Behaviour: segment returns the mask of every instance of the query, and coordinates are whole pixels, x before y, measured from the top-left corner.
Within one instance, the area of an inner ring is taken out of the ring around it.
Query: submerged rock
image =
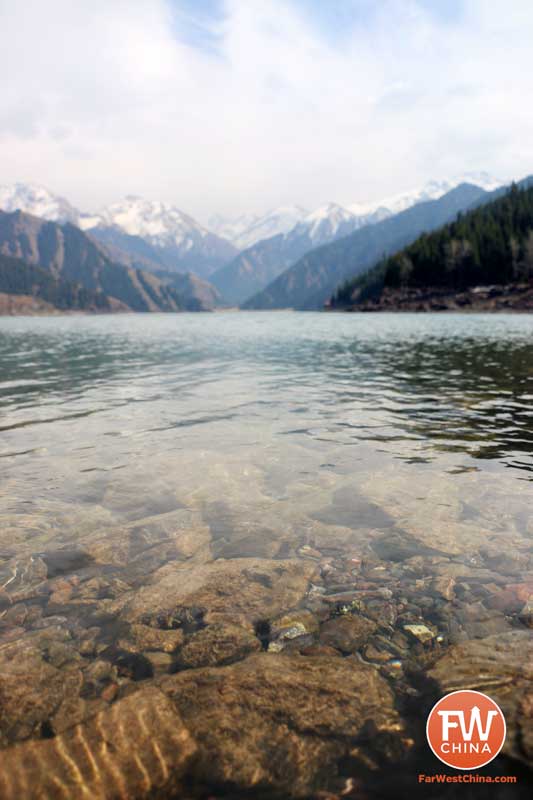
[[[130,635],[133,643],[138,650],[143,651],[161,651],[165,653],[173,653],[183,642],[184,638],[184,634],[181,629],[169,630],[163,630],[152,627],[148,625],[139,624],[135,624],[130,627]]]
[[[364,645],[377,628],[377,626],[375,622],[359,615],[344,615],[329,620],[322,625],[320,631],[320,641],[322,644],[332,646],[344,653],[354,653]]]
[[[152,577],[150,583],[128,598],[127,603],[120,597],[116,606],[125,620],[132,622],[144,622],[146,615],[171,614],[175,607],[197,606],[205,609],[205,623],[223,622],[248,626],[260,619],[270,619],[297,605],[307,593],[309,582],[315,571],[315,565],[309,561],[290,559],[281,561],[262,559],[221,559],[207,564],[197,564],[173,562],[158,570]]]
[[[160,687],[171,698],[198,745],[193,775],[198,783],[210,786],[231,785],[243,793],[255,789],[276,790],[284,797],[301,797],[319,789],[326,789],[337,784],[343,759],[364,760],[366,768],[376,767],[401,756],[408,744],[403,737],[403,726],[394,705],[394,697],[387,683],[375,669],[354,659],[317,655],[311,658],[297,655],[257,654],[231,666],[186,671],[160,681]]]
[[[285,650],[300,650],[311,646],[318,632],[319,624],[317,617],[310,610],[302,609],[277,618],[271,624],[267,643],[269,652],[281,652]]]
[[[156,688],[148,688],[115,703],[110,709],[101,712],[85,723],[69,729],[53,739],[29,742],[17,745],[4,752],[0,769],[0,795],[3,800],[26,800],[85,797],[95,800],[108,800],[115,798],[180,797],[180,779],[196,748],[195,744],[172,703]]]
[[[522,630],[513,631],[479,640],[472,640],[452,647],[431,669],[429,676],[437,685],[441,694],[461,689],[474,689],[488,694],[502,709],[507,723],[507,738],[502,751],[533,766],[533,665],[533,638],[530,632]]]
[[[80,658],[71,646],[68,632],[58,627],[53,626],[45,630],[27,634],[13,642],[0,646],[0,740],[4,745],[39,734],[42,725],[48,722],[61,708],[62,704],[77,701],[82,679]]]
[[[407,624],[403,626],[405,631],[415,640],[423,644],[426,644],[430,642],[435,638],[435,634],[426,626],[422,624]]]
[[[204,628],[193,634],[179,650],[174,664],[174,668],[180,669],[227,664],[245,657],[249,654],[261,650],[261,644],[256,635],[249,630],[235,625],[216,623]]]
[[[533,628],[533,595],[531,595],[524,606],[521,610],[519,614],[519,618],[528,628]]]

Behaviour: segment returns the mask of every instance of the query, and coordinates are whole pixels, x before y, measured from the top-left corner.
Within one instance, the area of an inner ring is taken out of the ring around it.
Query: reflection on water
[[[319,646],[372,665],[407,698],[417,692],[410,675],[453,647],[494,636],[520,636],[533,619],[532,526],[530,514],[533,465],[533,318],[525,316],[295,314],[281,313],[0,319],[0,676],[0,745],[61,734],[143,685],[205,665],[242,662],[261,647],[272,653]],[[198,642],[221,631],[206,658]],[[26,696],[24,711],[11,691],[21,680]],[[352,641],[340,626],[363,625]]]
[[[495,460],[528,473],[533,469],[533,321],[525,316],[359,316],[226,314],[214,316],[195,316],[89,319],[4,319],[0,326],[0,403],[3,431],[80,419],[78,434],[83,437],[85,416],[96,414],[116,423],[100,435],[126,435],[178,430],[193,425],[214,425],[217,421],[233,419],[237,439],[240,424],[253,419],[279,421],[277,433],[353,444],[373,442],[404,459],[432,460],[442,451]],[[125,419],[133,421],[135,431],[120,429]],[[42,436],[58,442],[55,429]],[[7,438],[20,443],[21,433]],[[205,431],[206,441],[211,441],[212,431]],[[114,450],[106,443],[108,457]],[[2,455],[10,454],[5,443]]]

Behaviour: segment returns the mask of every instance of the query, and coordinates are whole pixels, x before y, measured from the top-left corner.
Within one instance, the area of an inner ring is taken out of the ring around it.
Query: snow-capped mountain
[[[122,249],[128,249],[145,250],[146,244],[156,253],[159,261],[167,269],[180,272],[191,271],[205,278],[235,256],[237,251],[232,244],[203,227],[191,217],[176,207],[159,201],[151,201],[135,196],[127,196],[124,200],[108,206],[100,211],[98,215],[80,220],[80,226],[97,238]]]
[[[272,270],[283,270],[308,250],[349,234],[363,226],[379,222],[420,202],[437,199],[461,183],[470,183],[491,191],[503,183],[485,172],[469,172],[451,179],[429,181],[424,187],[391,196],[377,202],[357,202],[345,208],[331,202],[311,212],[297,205],[281,206],[262,215],[244,214],[237,218],[211,217],[207,228],[173,205],[132,195],[93,214],[80,211],[62,197],[39,185],[20,183],[9,186],[0,186],[0,209],[7,211],[20,210],[38,217],[60,223],[73,223],[110,248],[120,249],[143,261],[144,267],[151,262],[158,268],[179,272],[191,271],[205,278],[227,266],[230,273],[240,263],[230,282],[232,300],[241,299],[248,281],[243,279],[241,288],[236,287],[237,274],[242,275],[242,263],[236,257],[241,249],[245,265],[244,272],[250,277],[257,257],[264,277],[256,276],[259,282],[271,276]],[[226,283],[224,270],[220,279]],[[216,283],[223,292],[227,288]]]
[[[361,225],[359,217],[347,209],[333,202],[329,202],[310,213],[290,231],[286,235],[286,239],[293,239],[303,235],[307,236],[313,245],[318,246],[337,237],[347,235]]]
[[[217,214],[210,216],[207,221],[206,227],[215,234],[233,243],[236,247],[240,249],[245,246],[242,242],[247,241],[246,235],[247,231],[254,227],[261,219],[260,215],[246,213],[237,217],[232,218]]]
[[[161,269],[180,272],[191,271],[205,278],[236,255],[237,250],[231,243],[207,230],[192,218],[175,207],[165,203],[148,201],[138,197],[130,196],[123,201],[111,205],[94,214],[82,212],[60,196],[39,185],[18,183],[11,185],[0,186],[0,208],[7,212],[18,210],[53,222],[74,224],[108,246],[119,248],[137,257],[150,260]]]
[[[122,201],[110,205],[101,210],[97,215],[85,218],[82,222],[82,228],[89,229],[98,226],[116,226],[128,234],[145,238],[155,244],[166,245],[171,242],[179,246],[183,244],[189,249],[191,245],[186,243],[190,240],[192,232],[206,236],[209,232],[193,219],[175,207],[158,201],[150,201],[137,196],[129,195]]]
[[[17,210],[51,221],[62,223],[68,222],[78,224],[81,213],[64,198],[51,192],[40,184],[16,183],[11,185],[0,185],[0,209],[10,213]]]
[[[239,304],[264,287],[290,266],[307,251],[338,238],[350,234],[367,222],[336,203],[330,202],[310,213],[305,214],[293,227],[286,231],[278,231],[274,234],[258,241],[243,251],[233,260],[213,274],[211,280],[231,304]]]
[[[467,172],[461,175],[448,179],[430,181],[420,188],[393,195],[376,202],[355,202],[348,207],[351,212],[360,217],[374,216],[373,221],[377,222],[387,217],[401,212],[421,202],[438,199],[457,186],[463,183],[468,183],[480,187],[486,191],[493,191],[501,186],[506,182],[496,178],[485,172]]]
[[[269,211],[263,215],[243,215],[235,219],[226,218],[218,216],[211,217],[208,223],[211,230],[219,235],[229,239],[237,248],[243,250],[252,246],[257,242],[280,234],[284,234],[288,232],[308,215],[309,211],[297,205],[282,206]]]

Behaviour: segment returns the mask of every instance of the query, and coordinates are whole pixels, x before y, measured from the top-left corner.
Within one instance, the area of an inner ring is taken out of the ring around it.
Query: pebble
[[[113,702],[117,696],[119,689],[118,685],[115,683],[111,683],[103,689],[100,696],[105,701],[109,703]]]
[[[405,631],[406,631],[414,638],[418,641],[424,644],[432,640],[436,636],[427,626],[423,625],[412,624],[408,624],[403,626]]]
[[[519,618],[528,628],[533,628],[533,595],[531,595],[519,614]]]
[[[302,545],[297,551],[298,555],[305,557],[314,559],[318,560],[322,558],[322,554],[317,550],[307,545]]]

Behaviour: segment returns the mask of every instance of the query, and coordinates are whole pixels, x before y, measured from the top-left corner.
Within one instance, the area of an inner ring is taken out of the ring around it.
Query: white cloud
[[[425,0],[382,0],[368,16],[354,0],[353,28],[325,36],[310,15],[311,6],[298,0],[226,0],[223,17],[212,18],[205,38],[215,45],[203,48],[188,42],[190,31],[183,27],[177,0],[25,0],[24,4],[0,0],[0,127],[1,181],[30,180],[43,183],[83,207],[92,208],[131,192],[167,200],[204,219],[212,212],[260,211],[274,205],[293,202],[312,207],[331,199],[343,203],[372,199],[406,189],[426,179],[482,168],[500,175],[518,177],[533,170],[532,80],[529,69],[533,8],[529,0],[465,0],[463,14],[444,21]]]

